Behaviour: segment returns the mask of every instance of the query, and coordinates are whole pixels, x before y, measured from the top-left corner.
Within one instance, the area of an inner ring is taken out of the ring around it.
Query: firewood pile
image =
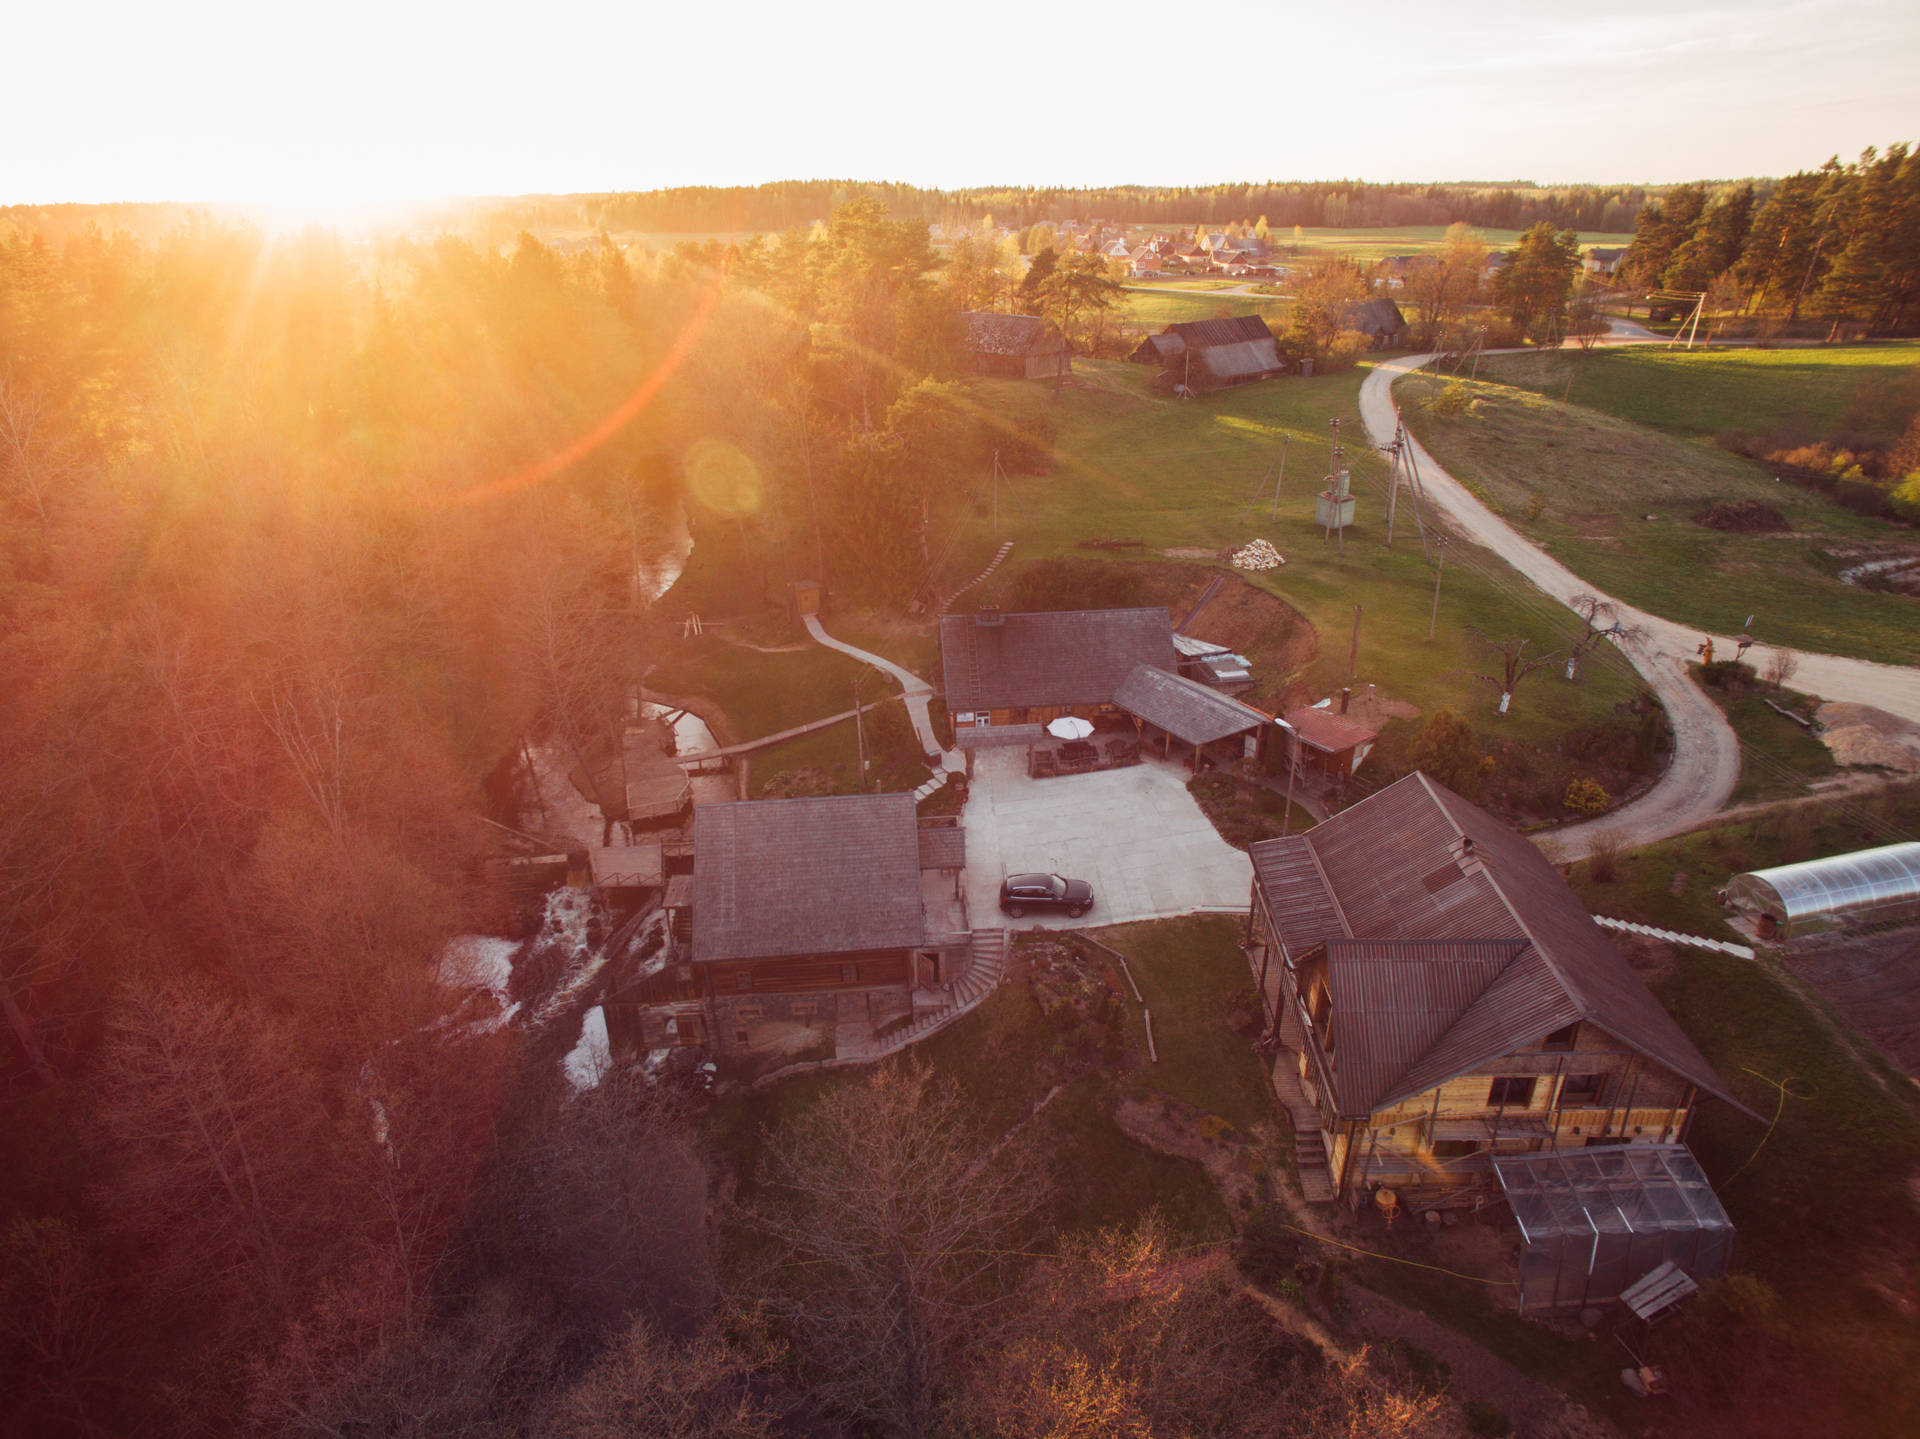
[[[1234,567],[1252,571],[1266,571],[1280,567],[1285,561],[1271,543],[1264,539],[1256,539],[1230,556],[1230,562]]]

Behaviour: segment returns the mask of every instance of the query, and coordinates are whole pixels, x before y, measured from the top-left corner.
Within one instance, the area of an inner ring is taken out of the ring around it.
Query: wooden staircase
[[[1006,929],[973,929],[969,936],[968,963],[949,990],[950,998],[946,1003],[916,1011],[911,1023],[890,1032],[880,1041],[855,1048],[843,1045],[838,1062],[869,1062],[889,1056],[925,1038],[971,1011],[997,986],[1005,971],[1008,942]]]
[[[961,596],[988,580],[1006,559],[1016,542],[1009,540],[1002,544],[992,559],[979,574],[948,596],[940,606],[940,613],[944,615],[951,612],[953,603]]]
[[[1297,1164],[1303,1198],[1312,1203],[1332,1203],[1336,1197],[1318,1109],[1309,1100],[1301,1086],[1297,1074],[1297,1052],[1283,1047],[1279,1051],[1272,1071],[1272,1082],[1276,1095],[1286,1109],[1294,1132]]]

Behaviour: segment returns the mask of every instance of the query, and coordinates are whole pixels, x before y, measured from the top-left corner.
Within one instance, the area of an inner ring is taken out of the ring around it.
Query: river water
[[[633,582],[637,594],[652,604],[665,596],[681,576],[694,547],[684,503],[677,501],[656,511],[656,525],[650,543],[646,543],[636,552]],[[652,702],[641,705],[641,715],[652,719],[675,713],[671,726],[677,754],[692,754],[720,748],[707,722],[697,714]],[[691,783],[695,803],[723,802],[738,798],[736,782],[730,773],[694,777]]]

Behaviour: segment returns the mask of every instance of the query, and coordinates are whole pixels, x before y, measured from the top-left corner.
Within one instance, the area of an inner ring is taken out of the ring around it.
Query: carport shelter
[[[1249,757],[1270,719],[1267,715],[1200,682],[1145,665],[1137,665],[1122,682],[1114,696],[1116,706],[1135,718],[1142,729],[1143,741],[1158,737],[1163,757],[1170,757],[1175,739],[1189,746],[1189,764],[1198,771],[1206,757],[1207,746],[1241,739],[1240,753],[1235,754],[1229,745],[1224,752],[1226,758]]]

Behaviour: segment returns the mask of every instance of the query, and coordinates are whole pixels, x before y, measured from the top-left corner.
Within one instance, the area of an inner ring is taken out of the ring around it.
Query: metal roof
[[[981,312],[964,312],[962,317],[966,324],[964,347],[971,352],[1015,356],[1058,353],[1066,348],[1066,343],[1057,330],[1042,317]]]
[[[1176,666],[1168,611],[1164,606],[1116,609],[943,616],[940,629],[946,701],[950,713],[1015,708],[1106,704],[1137,664],[1173,672]]]
[[[1737,875],[1729,885],[1729,896],[1787,923],[1814,915],[1862,912],[1920,901],[1920,843],[1906,842]]]
[[[1343,915],[1304,835],[1295,835],[1256,842],[1248,848],[1257,882],[1282,933],[1282,939],[1289,954],[1296,958],[1329,939],[1349,933]]]
[[[1131,670],[1114,693],[1113,704],[1188,743],[1200,745],[1259,728],[1268,722],[1269,716],[1203,683],[1142,663]]]
[[[702,962],[796,955],[832,954],[911,947],[924,941],[919,828],[912,794],[880,794],[726,803],[696,806],[694,824],[693,956]]]
[[[1303,836],[1357,949],[1328,940],[1328,969],[1341,1061],[1337,1087],[1341,1113],[1354,1118],[1524,1048],[1569,1023],[1584,1020],[1698,1087],[1739,1105],[1718,1076],[1580,904],[1559,874],[1532,843],[1423,774],[1414,773],[1328,819]],[[1289,928],[1298,893],[1267,884],[1266,841],[1249,847],[1262,892],[1291,956],[1306,952]],[[1428,941],[1473,941],[1487,948],[1454,956],[1442,986]],[[1352,1077],[1346,1055],[1359,1048],[1374,1056],[1363,1076]],[[1455,1007],[1444,1026],[1427,1018],[1443,994]],[[1410,976],[1403,1003],[1391,1002],[1392,973]]]
[[[1303,744],[1326,752],[1337,753],[1352,749],[1377,738],[1377,731],[1349,717],[1336,714],[1331,711],[1306,707],[1288,711],[1284,717],[1286,724],[1295,730]]]

